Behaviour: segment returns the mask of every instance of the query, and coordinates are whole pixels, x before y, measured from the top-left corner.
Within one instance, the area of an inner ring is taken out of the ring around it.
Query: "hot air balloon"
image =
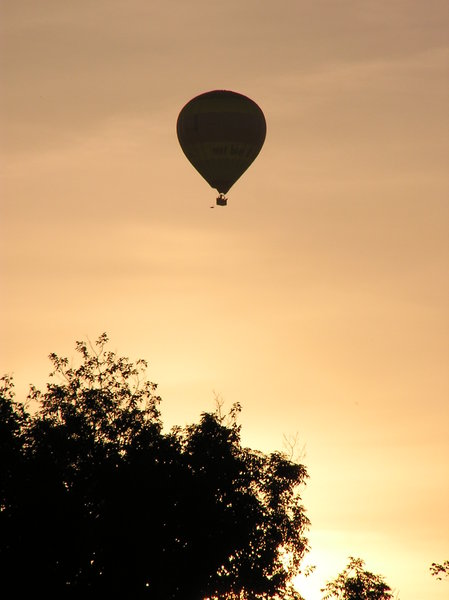
[[[262,148],[266,134],[266,122],[263,112],[255,102],[243,95],[232,91],[222,90],[215,90],[196,96],[185,105],[178,116],[177,125],[177,136],[183,152],[194,167],[210,185],[219,192],[216,204],[224,206],[228,203],[225,195],[256,158]]]

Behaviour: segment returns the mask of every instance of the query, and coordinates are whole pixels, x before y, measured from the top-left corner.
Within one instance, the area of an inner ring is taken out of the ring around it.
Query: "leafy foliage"
[[[441,580],[445,578],[449,578],[449,560],[446,560],[442,563],[432,563],[430,569],[432,576],[434,576],[437,580]]]
[[[199,422],[164,434],[155,384],[145,380],[145,360],[134,364],[106,349],[108,338],[103,334],[94,345],[76,342],[82,363],[74,369],[66,358],[50,355],[54,370],[45,393],[32,387],[28,400],[37,403],[38,409],[33,415],[14,399],[12,381],[4,377],[0,397],[0,536],[1,591],[12,590],[16,593],[102,592],[166,600],[216,598],[240,599],[277,598],[300,598],[290,583],[308,546],[303,534],[308,524],[297,490],[307,476],[305,468],[279,453],[268,455],[242,447],[237,419],[240,407],[236,404],[227,417],[219,413],[203,413]]]
[[[390,587],[386,584],[381,576],[372,574],[364,568],[364,561],[359,558],[350,557],[348,566],[338,575],[336,579],[328,583],[321,591],[325,593],[322,600],[327,600],[331,598],[336,598],[342,600],[387,600],[393,597]]]

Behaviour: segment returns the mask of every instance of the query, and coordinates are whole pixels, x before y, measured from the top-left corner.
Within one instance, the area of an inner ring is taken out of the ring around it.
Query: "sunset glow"
[[[159,384],[165,426],[196,421],[202,411],[212,410],[217,393],[228,406],[240,401],[243,443],[264,451],[283,450],[283,435],[297,436],[299,455],[310,475],[302,496],[311,523],[309,564],[317,565],[314,574],[297,584],[306,600],[321,600],[319,589],[345,567],[349,555],[364,559],[368,570],[382,575],[403,600],[446,600],[449,583],[431,578],[429,564],[449,558],[449,276],[449,86],[449,9],[446,0],[303,1],[193,0],[188,3],[137,0],[84,2],[4,0],[1,23],[1,282],[1,373],[14,373],[18,400],[25,398],[30,382],[42,387],[48,379],[50,352],[75,358],[74,341],[107,333],[118,354],[149,360],[148,378]],[[181,108],[194,96],[215,89],[233,90],[252,98],[262,108],[267,124],[266,142],[255,162],[228,193],[228,206],[209,210],[217,194],[194,170],[179,147],[175,124]]]

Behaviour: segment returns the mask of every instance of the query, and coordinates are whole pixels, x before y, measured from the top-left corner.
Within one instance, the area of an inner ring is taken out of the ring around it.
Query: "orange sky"
[[[48,353],[75,356],[74,342],[107,331],[118,353],[150,361],[149,378],[159,383],[164,420],[168,425],[197,420],[201,411],[213,408],[215,392],[229,404],[241,401],[244,443],[266,451],[282,449],[283,435],[297,435],[311,476],[303,498],[312,522],[310,562],[318,568],[303,590],[306,600],[319,600],[319,586],[343,569],[349,555],[364,557],[369,570],[383,574],[404,600],[444,600],[449,583],[431,580],[429,563],[449,558],[449,311],[449,172],[448,8],[446,0],[232,1],[100,0],[90,2],[3,0],[1,26],[2,132],[1,235],[1,372],[14,372],[19,394],[32,382],[42,386],[49,371]],[[216,195],[188,163],[178,145],[174,126],[180,109],[193,96],[215,88],[233,89],[254,99],[265,112],[268,130],[265,146],[255,163],[230,192],[228,208],[209,209]]]

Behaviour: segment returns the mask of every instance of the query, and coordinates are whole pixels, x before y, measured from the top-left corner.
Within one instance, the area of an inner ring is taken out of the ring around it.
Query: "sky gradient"
[[[149,378],[158,383],[166,426],[196,421],[202,411],[213,409],[216,393],[228,404],[242,402],[243,443],[265,451],[283,448],[283,436],[297,436],[297,448],[311,475],[303,496],[311,521],[309,562],[318,568],[302,588],[306,600],[319,600],[319,587],[345,567],[348,555],[364,558],[368,569],[384,575],[403,600],[444,600],[449,584],[432,580],[429,564],[449,558],[449,311],[449,82],[449,10],[446,0],[241,1],[99,0],[91,2],[3,0],[1,27],[1,276],[0,371],[14,373],[19,396],[26,394],[29,382],[44,386],[50,369],[49,352],[75,357],[75,339],[95,338],[106,330],[117,353],[150,361]],[[211,210],[216,194],[185,159],[176,139],[176,118],[187,100],[211,89],[231,89],[255,99],[267,118],[267,139],[258,159],[228,193],[228,207]]]

